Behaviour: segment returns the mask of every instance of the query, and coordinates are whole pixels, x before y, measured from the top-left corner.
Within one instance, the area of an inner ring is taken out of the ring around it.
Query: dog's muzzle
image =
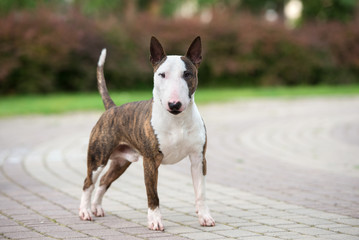
[[[182,112],[180,109],[181,109],[182,105],[182,103],[180,102],[170,102],[168,103],[169,111],[170,113],[176,115]]]

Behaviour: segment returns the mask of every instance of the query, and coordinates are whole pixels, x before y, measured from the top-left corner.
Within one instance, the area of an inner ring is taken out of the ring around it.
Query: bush
[[[52,11],[48,8],[39,8],[34,10],[12,13],[0,18],[0,92],[4,94],[21,93],[44,93],[58,91],[93,91],[96,87],[96,66],[100,50],[105,47],[109,50],[105,68],[105,74],[111,89],[131,89],[148,88],[152,86],[152,71],[149,61],[149,39],[153,35],[159,38],[168,54],[184,54],[191,41],[198,35],[202,35],[204,60],[201,65],[200,76],[200,86],[231,86],[341,84],[358,83],[359,55],[359,17],[348,23],[319,23],[305,25],[296,30],[288,30],[280,23],[269,23],[262,19],[246,13],[235,14],[230,12],[222,13],[214,12],[213,20],[208,24],[201,23],[200,18],[184,19],[171,19],[155,18],[145,13],[139,13],[133,20],[111,15],[105,17],[92,19],[74,10],[59,12]]]
[[[70,12],[66,15],[56,14],[45,9],[39,9],[33,12],[23,12],[13,13],[1,19],[0,28],[0,65],[2,66],[0,72],[0,88],[2,93],[31,93],[59,91],[66,90],[85,90],[92,89],[95,85],[90,79],[94,77],[95,72],[93,69],[94,64],[97,60],[97,54],[92,50],[104,45],[94,25],[91,21],[74,12]]]

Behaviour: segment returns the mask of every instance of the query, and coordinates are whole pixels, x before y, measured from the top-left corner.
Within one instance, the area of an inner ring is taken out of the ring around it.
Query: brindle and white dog
[[[202,60],[201,51],[201,40],[198,36],[190,46],[185,56],[166,55],[160,43],[156,38],[152,37],[150,45],[150,60],[154,69],[154,81],[153,98],[147,101],[132,102],[119,106],[115,105],[108,93],[103,72],[103,67],[106,55],[106,49],[102,51],[98,64],[97,72],[98,86],[106,110],[100,118],[91,133],[88,150],[87,171],[87,176],[84,183],[79,213],[80,218],[84,220],[93,220],[93,214],[98,217],[105,216],[101,203],[106,190],[110,187],[111,183],[121,176],[131,163],[143,159],[144,172],[148,203],[148,227],[152,230],[164,230],[160,211],[157,191],[158,169],[161,164],[175,164],[189,155],[191,163],[191,170],[196,199],[196,210],[198,214],[200,225],[205,226],[215,226],[215,221],[211,216],[205,200],[205,188],[206,160],[205,156],[207,139],[205,126],[194,100],[194,95],[198,82],[198,68]],[[101,172],[110,159],[112,160],[109,169],[101,179],[92,204],[91,197],[96,182]]]

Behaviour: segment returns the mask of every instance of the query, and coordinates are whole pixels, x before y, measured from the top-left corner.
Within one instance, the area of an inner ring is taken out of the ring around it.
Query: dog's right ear
[[[161,44],[160,43],[156,38],[152,36],[150,44],[150,60],[153,66],[154,66],[161,62],[164,57],[165,59],[166,55],[163,49]]]

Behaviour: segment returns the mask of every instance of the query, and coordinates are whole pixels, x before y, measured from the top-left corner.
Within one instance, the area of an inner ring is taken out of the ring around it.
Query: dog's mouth
[[[171,114],[176,115],[180,114],[182,111],[172,110],[174,111],[169,111]]]

